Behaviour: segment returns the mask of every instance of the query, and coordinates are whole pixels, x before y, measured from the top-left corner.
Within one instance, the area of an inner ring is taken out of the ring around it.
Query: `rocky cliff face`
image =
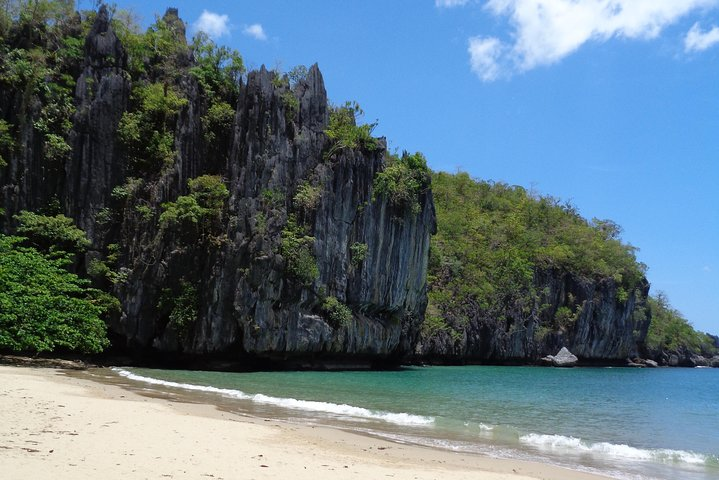
[[[96,230],[96,215],[103,208],[108,205],[112,188],[123,182],[125,174],[125,160],[116,147],[117,128],[123,113],[127,108],[130,92],[130,80],[125,70],[127,66],[127,54],[111,26],[106,10],[102,9],[95,21],[85,41],[84,50],[84,68],[76,83],[75,94],[76,111],[68,142],[72,149],[70,160],[65,165],[65,187],[62,193],[65,209],[80,228],[84,230],[97,247],[102,247],[102,238]]]
[[[331,114],[322,77],[317,65],[293,85],[264,68],[250,73],[240,87],[232,124],[210,140],[204,123],[211,101],[190,71],[191,57],[166,89],[178,89],[186,99],[172,123],[173,157],[161,170],[138,179],[130,163],[128,150],[118,139],[117,131],[135,88],[127,69],[127,54],[102,7],[84,44],[84,58],[75,90],[75,112],[67,142],[72,148],[67,162],[48,179],[37,136],[30,121],[22,124],[22,147],[0,175],[6,212],[5,229],[12,225],[12,215],[24,209],[43,209],[53,195],[60,199],[65,213],[87,232],[93,246],[86,256],[86,264],[103,262],[113,267],[112,284],[102,275],[95,282],[116,293],[122,306],[110,324],[114,344],[138,351],[220,356],[237,360],[256,358],[303,363],[335,361],[346,365],[396,361],[414,350],[426,304],[426,276],[429,238],[435,227],[434,210],[430,188],[418,193],[419,212],[399,208],[372,192],[374,177],[387,166],[385,141],[379,138],[377,148],[344,149],[328,157],[330,142],[325,132]],[[185,229],[159,225],[164,204],[189,196],[188,180],[205,175],[219,177],[229,193],[216,217],[206,225]],[[297,242],[310,253],[317,272],[307,281],[289,273],[290,250],[283,248],[283,238]],[[2,94],[2,115],[7,118],[22,94]],[[300,206],[297,195],[300,188],[311,188],[313,201]],[[179,25],[175,11],[168,11],[167,25]],[[184,30],[177,27],[178,41],[184,41]]]
[[[402,358],[415,344],[426,301],[425,280],[429,236],[434,226],[431,194],[423,194],[420,215],[395,211],[383,200],[372,200],[373,176],[384,167],[384,149],[373,152],[348,151],[329,162],[322,158],[326,148],[327,100],[321,74],[315,65],[294,93],[301,99],[296,119],[288,121],[281,98],[286,91],[272,85],[273,74],[264,69],[251,73],[242,88],[232,133],[232,148],[225,173],[230,192],[227,228],[219,245],[188,245],[168,234],[160,234],[148,245],[138,245],[137,262],[120,296],[124,300],[124,313],[117,326],[131,343],[164,351],[181,351],[200,354],[234,351],[287,360],[314,354],[337,359]],[[287,277],[284,258],[279,252],[280,237],[299,186],[308,181],[320,187],[319,203],[306,219],[320,276],[310,285],[303,285]],[[184,338],[164,319],[159,303],[162,290],[178,279],[200,284],[198,318]],[[354,311],[348,326],[333,326],[321,310],[322,297],[333,297]],[[367,254],[361,263],[352,262],[349,249],[355,243],[367,244]],[[179,176],[184,167],[179,164],[170,177]],[[189,169],[202,173],[201,166]]]
[[[592,280],[577,278],[565,272],[541,271],[535,273],[534,284],[539,297],[531,311],[513,310],[510,305],[502,313],[502,319],[479,310],[458,312],[456,317],[447,319],[459,334],[451,335],[445,332],[422,338],[416,352],[430,361],[459,363],[466,362],[493,363],[530,363],[566,347],[583,362],[623,362],[628,358],[636,358],[638,346],[646,336],[649,324],[643,308],[647,298],[649,286],[645,280],[623,301],[618,300],[617,285],[612,279]],[[557,312],[563,308],[569,314],[558,323]]]

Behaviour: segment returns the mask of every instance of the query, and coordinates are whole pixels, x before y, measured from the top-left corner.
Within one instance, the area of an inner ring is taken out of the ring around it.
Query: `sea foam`
[[[426,426],[434,423],[434,418],[412,414],[377,411],[350,405],[325,402],[276,397],[260,394],[247,394],[239,390],[214,387],[209,386],[169,381],[138,375],[127,370],[119,368],[112,368],[112,370],[122,376],[131,380],[157,385],[193,391],[207,392],[221,395],[226,397],[244,400],[249,400],[259,404],[276,406],[291,409],[325,413],[341,416],[378,420],[394,424],[406,426]]]
[[[605,457],[621,458],[626,460],[649,461],[655,461],[668,464],[678,464],[707,465],[711,460],[710,456],[687,451],[666,449],[643,449],[621,444],[614,444],[606,442],[588,443],[578,438],[559,435],[528,434],[520,437],[520,442],[526,445],[530,445],[544,450],[563,451],[569,453],[587,453]]]

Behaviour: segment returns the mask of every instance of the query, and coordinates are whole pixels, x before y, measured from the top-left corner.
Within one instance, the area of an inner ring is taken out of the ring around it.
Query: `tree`
[[[420,212],[419,195],[428,189],[430,184],[430,171],[427,166],[425,156],[418,152],[411,155],[405,152],[400,158],[390,154],[388,164],[384,170],[376,175],[373,186],[374,187],[373,196],[385,196],[392,205],[398,208],[405,208],[416,214]]]
[[[195,66],[191,68],[190,72],[198,81],[212,101],[217,97],[230,100],[233,104],[239,91],[239,82],[245,70],[243,60],[239,53],[224,46],[217,46],[205,32],[199,31],[193,39],[192,50],[195,61]]]
[[[371,151],[378,147],[376,139],[372,137],[372,133],[377,123],[357,125],[357,119],[362,116],[364,112],[357,103],[348,101],[343,106],[331,108],[330,112],[328,128],[324,131],[331,142],[331,146],[325,157],[330,158],[340,151],[360,148]]]
[[[76,254],[84,252],[90,246],[90,242],[87,238],[85,232],[75,226],[73,220],[61,214],[53,216],[48,216],[27,211],[23,211],[14,217],[19,223],[17,232],[27,237],[30,244],[34,247],[46,252],[68,252]]]
[[[0,235],[0,349],[18,352],[30,352],[34,353],[67,350],[85,353],[98,353],[110,344],[106,337],[106,325],[100,317],[107,308],[107,295],[87,287],[88,282],[65,270],[66,260],[49,258],[33,248],[22,247],[23,238]]]
[[[664,292],[659,292],[654,296],[649,296],[648,304],[651,315],[651,321],[646,340],[647,347],[654,351],[676,351],[684,349],[697,353],[704,352],[712,354],[717,352],[710,338],[704,333],[696,331],[680,312],[672,307],[667,296]]]
[[[221,221],[224,205],[230,193],[223,182],[222,176],[205,175],[188,180],[188,186],[191,194],[178,197],[175,202],[167,202],[162,205],[163,211],[159,220],[161,228],[180,227],[180,231],[189,232],[197,232],[203,237],[217,231],[221,228]]]

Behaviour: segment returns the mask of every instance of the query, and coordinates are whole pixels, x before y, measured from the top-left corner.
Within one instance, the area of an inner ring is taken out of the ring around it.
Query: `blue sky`
[[[386,136],[392,148],[423,152],[434,170],[467,171],[474,177],[516,184],[572,202],[585,217],[610,218],[624,227],[623,239],[639,248],[638,258],[648,265],[652,292],[665,291],[672,302],[698,329],[719,333],[719,39],[719,0],[372,0],[354,1],[321,0],[203,1],[175,0],[170,3],[120,0],[117,6],[134,10],[145,27],[168,6],[178,7],[191,32],[202,27],[218,42],[238,49],[251,69],[263,65],[288,71],[293,65],[319,63],[331,101],[357,100],[365,110],[365,121],[380,121],[375,133]],[[80,8],[89,8],[93,1],[79,1]]]

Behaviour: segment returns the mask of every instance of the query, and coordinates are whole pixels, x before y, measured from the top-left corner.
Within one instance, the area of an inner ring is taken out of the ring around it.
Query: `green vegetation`
[[[298,65],[289,70],[287,74],[290,84],[291,88],[297,85],[297,84],[306,80],[308,75],[308,70],[306,66],[302,65]]]
[[[235,112],[229,103],[223,101],[219,101],[212,104],[209,108],[206,114],[202,117],[203,125],[203,136],[208,145],[212,145],[219,141],[228,132],[232,125]]]
[[[131,170],[140,176],[155,173],[159,173],[162,168],[172,164],[176,154],[174,150],[174,126],[175,118],[181,108],[187,104],[186,100],[176,88],[160,83],[152,83],[148,85],[138,85],[133,89],[132,98],[133,110],[124,113],[118,126],[118,137],[125,148],[129,157]]]
[[[287,123],[294,121],[299,110],[300,104],[299,99],[295,94],[293,90],[298,83],[306,79],[308,72],[306,66],[298,65],[290,70],[287,74],[282,75],[278,68],[272,71],[273,75],[272,80],[273,87],[282,91],[280,96],[284,109],[285,118]]]
[[[388,154],[388,163],[384,170],[376,174],[373,187],[373,197],[385,196],[395,208],[410,210],[414,215],[420,212],[419,195],[430,188],[430,171],[427,166],[425,157],[419,152],[411,155],[404,151],[401,157]]]
[[[304,212],[307,212],[315,209],[319,204],[321,196],[321,188],[318,186],[313,186],[308,182],[304,182],[299,186],[295,195],[293,198],[293,203],[296,208]]]
[[[210,238],[222,228],[224,204],[229,194],[221,177],[205,176],[188,181],[189,193],[166,205],[160,213],[149,199],[153,180],[176,159],[175,138],[178,117],[188,103],[183,86],[197,82],[201,95],[198,107],[203,112],[202,125],[206,145],[201,154],[217,158],[225,149],[239,93],[239,82],[245,68],[238,52],[216,45],[201,33],[188,45],[180,37],[186,28],[173,14],[159,19],[145,32],[141,32],[132,14],[110,6],[110,18],[128,56],[128,67],[121,73],[131,86],[129,109],[119,121],[117,138],[128,160],[127,183],[113,188],[110,205],[96,205],[95,222],[106,233],[115,231],[122,212],[150,221],[159,217],[163,229],[176,228],[182,238],[194,234],[193,241]],[[107,345],[100,313],[117,306],[117,300],[87,286],[87,282],[63,268],[82,270],[98,285],[124,282],[131,270],[122,267],[119,244],[109,244],[105,255],[94,250],[84,257],[91,243],[81,231],[51,203],[39,212],[21,212],[15,216],[19,237],[2,237],[0,263],[0,348],[33,352],[57,349],[97,352]],[[0,168],[5,167],[15,153],[22,157],[30,144],[18,141],[20,133],[32,130],[32,149],[43,157],[39,167],[49,179],[64,171],[72,153],[68,138],[75,112],[75,82],[83,70],[85,38],[98,14],[90,11],[74,13],[75,2],[60,0],[0,0],[0,89],[10,110],[3,111],[0,120]],[[182,284],[170,313],[170,322],[182,331],[193,317],[192,298],[198,297],[191,287]],[[89,77],[82,86],[95,96],[100,84]],[[118,60],[108,56],[99,60],[103,65],[120,67]]]
[[[326,154],[326,158],[331,158],[336,154],[345,150],[361,149],[369,151],[374,151],[377,147],[377,140],[371,135],[377,123],[357,125],[357,118],[362,116],[363,112],[359,105],[355,102],[346,102],[345,105],[331,108],[330,113],[329,123],[325,132],[331,142],[331,146]]]
[[[96,257],[89,260],[86,266],[86,273],[93,279],[100,281],[106,280],[112,284],[122,284],[128,279],[129,270],[125,268],[121,268],[117,269],[120,253],[120,248],[118,244],[109,244],[107,247],[107,254],[104,261]]]
[[[224,46],[218,46],[203,32],[199,32],[194,38],[191,47],[196,64],[190,70],[191,74],[195,77],[214,105],[218,100],[226,103],[235,104],[239,90],[239,82],[245,70],[243,60],[239,53]]]
[[[576,321],[578,316],[567,306],[561,306],[556,310],[554,317],[554,327],[557,329],[564,330],[568,328],[573,325]]]
[[[71,118],[75,111],[73,98],[78,66],[82,59],[83,32],[74,22],[74,2],[42,0],[9,0],[0,3],[0,91],[21,93],[22,100],[12,107],[13,112],[4,112],[5,118],[0,120],[0,167],[5,165],[10,154],[17,149],[27,148],[13,137],[28,126],[34,127],[39,147],[47,161],[46,165],[48,177],[62,170],[71,150],[66,138],[71,126]]]
[[[542,270],[563,271],[589,279],[612,278],[619,286],[618,301],[626,301],[628,292],[633,292],[643,277],[645,266],[636,261],[634,248],[618,240],[619,228],[611,222],[595,220],[591,222],[584,220],[571,205],[562,204],[554,198],[535,195],[518,186],[472,180],[467,173],[456,174],[436,173],[431,176],[439,231],[431,240],[428,283],[430,287],[428,312],[435,312],[435,316],[451,320],[448,325],[458,328],[463,318],[480,316],[494,319],[510,328],[513,322],[541,310],[540,301],[542,293],[535,284],[535,273]],[[575,320],[578,306],[561,306],[547,327],[556,330],[568,328]]]
[[[648,307],[651,314],[651,324],[646,339],[646,345],[651,352],[675,352],[681,350],[687,350],[698,353],[713,354],[719,353],[714,346],[711,338],[704,333],[696,331],[677,309],[672,308],[667,297],[664,293],[660,292],[655,296],[651,296],[648,300]]]
[[[109,208],[105,207],[98,211],[95,215],[95,222],[101,226],[109,224],[112,220],[112,212]]]
[[[125,201],[130,197],[135,194],[142,185],[143,181],[138,178],[129,177],[124,185],[114,187],[111,193],[111,197],[116,200],[121,201]]]
[[[100,279],[101,278],[105,278],[109,276],[111,272],[110,269],[106,263],[98,258],[92,258],[87,264],[86,269],[86,273],[91,277]]]
[[[284,87],[288,85],[288,78],[285,76],[283,76],[279,68],[280,67],[275,67],[271,72],[272,76],[271,80],[272,84],[275,89],[279,89]]]
[[[255,217],[255,230],[259,235],[264,236],[267,232],[267,217],[264,212],[258,212]]]
[[[314,241],[314,237],[308,236],[304,227],[298,224],[296,218],[290,214],[286,225],[281,234],[281,240],[280,253],[284,257],[286,264],[286,270],[288,274],[304,286],[310,286],[319,276],[319,269],[315,258],[313,254],[312,248]]]
[[[35,353],[61,350],[94,353],[102,351],[109,343],[106,337],[106,327],[101,317],[111,302],[101,292],[88,288],[86,281],[64,269],[68,260],[47,257],[34,248],[21,247],[22,238],[0,235],[0,349],[18,352],[30,352]]]
[[[166,229],[172,226],[180,225],[186,228],[195,228],[200,222],[204,215],[203,209],[198,203],[196,198],[193,195],[179,196],[175,202],[167,202],[162,204],[163,212],[160,217],[160,224],[161,228]]]
[[[203,32],[198,32],[192,43],[191,50],[195,60],[195,65],[190,68],[190,74],[198,81],[209,105],[202,119],[203,136],[208,150],[212,155],[219,157],[226,156],[230,148],[229,144],[230,132],[235,112],[233,106],[237,103],[239,92],[239,82],[245,70],[242,58],[236,51],[223,46],[218,46]]]
[[[188,180],[189,195],[179,196],[175,202],[167,202],[162,205],[163,211],[159,218],[160,228],[165,229],[173,227],[178,227],[180,231],[198,233],[203,237],[218,230],[221,226],[221,220],[224,203],[229,196],[229,192],[220,176],[204,175],[193,179]]]
[[[229,196],[229,192],[222,177],[214,175],[204,175],[188,180],[188,186],[192,195],[196,198],[198,202],[201,206],[209,211],[208,214],[216,217],[220,215],[225,202]]]
[[[169,321],[168,325],[173,327],[178,333],[181,338],[186,338],[192,328],[197,320],[199,313],[199,294],[196,287],[191,283],[183,279],[180,282],[178,292],[174,293],[172,289],[164,289],[162,293],[158,307],[162,310],[169,310]]]
[[[261,197],[266,207],[271,208],[276,208],[282,205],[285,200],[285,196],[283,192],[277,189],[264,189],[261,193]]]
[[[7,161],[6,159],[11,151],[14,149],[14,141],[11,130],[11,124],[4,120],[0,118],[0,168],[7,165]]]
[[[291,90],[286,90],[281,96],[285,111],[285,117],[287,122],[292,122],[299,110],[299,100]]]
[[[128,53],[128,68],[132,83],[130,110],[124,113],[118,128],[118,137],[128,156],[131,174],[141,177],[157,174],[165,167],[173,164],[176,154],[174,147],[174,132],[178,114],[188,102],[178,87],[181,79],[191,77],[197,81],[208,103],[206,112],[202,118],[203,134],[208,151],[215,155],[226,154],[226,139],[235,114],[232,106],[236,103],[239,92],[239,81],[245,69],[241,56],[234,50],[218,46],[203,32],[197,33],[189,47],[181,38],[184,27],[179,19],[172,16],[160,18],[144,33],[140,33],[130,14],[116,15],[113,25]],[[186,66],[186,61],[191,55],[195,62],[190,66]]]
[[[152,217],[153,213],[153,209],[148,205],[144,204],[138,204],[140,205],[136,205],[135,210],[144,221],[149,221]]]
[[[14,217],[19,223],[17,229],[18,233],[28,238],[28,242],[34,247],[46,252],[61,252],[82,253],[90,246],[90,242],[83,231],[76,227],[71,219],[61,214],[53,216],[48,216],[26,211],[22,212]]]
[[[139,29],[131,23],[124,22],[127,26],[119,29],[119,37],[124,44],[128,44],[130,72],[133,79],[145,76],[159,80],[174,82],[181,76],[182,72],[178,67],[182,62],[182,58],[187,57],[189,53],[189,49],[184,40],[182,33],[186,29],[178,17],[158,17],[155,22],[147,30],[144,34],[138,33]]]
[[[350,251],[351,263],[353,266],[357,266],[361,264],[365,259],[367,255],[368,249],[368,245],[365,243],[354,242],[350,247]]]
[[[335,328],[341,328],[348,327],[352,319],[352,312],[350,308],[335,297],[331,296],[327,296],[323,302],[321,308],[330,321],[329,323]]]

